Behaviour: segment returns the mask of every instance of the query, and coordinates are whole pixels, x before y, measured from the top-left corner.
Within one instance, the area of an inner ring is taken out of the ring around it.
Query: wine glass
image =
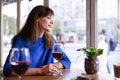
[[[22,80],[22,76],[21,75],[25,73],[27,70],[30,64],[30,56],[29,49],[27,48],[12,48],[10,52],[10,64],[13,70],[18,76],[19,80]]]
[[[55,43],[52,50],[52,54],[54,58],[54,59],[58,61],[58,68],[59,66],[59,62],[63,57],[63,53],[64,47],[63,49],[63,44],[57,43]],[[63,75],[62,72],[58,75]],[[53,75],[55,75],[54,73]]]

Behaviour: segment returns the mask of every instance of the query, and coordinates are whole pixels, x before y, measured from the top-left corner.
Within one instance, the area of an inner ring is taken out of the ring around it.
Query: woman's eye
[[[50,16],[47,16],[48,19],[50,19]]]

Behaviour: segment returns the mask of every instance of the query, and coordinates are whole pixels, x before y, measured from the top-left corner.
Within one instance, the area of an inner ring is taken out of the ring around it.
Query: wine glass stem
[[[19,80],[22,80],[22,76],[20,75],[18,76]]]
[[[63,75],[62,71],[61,73],[60,71],[59,75]],[[59,60],[58,63],[58,69],[60,67],[59,64]]]
[[[57,62],[58,64],[58,69],[59,67],[59,61]]]

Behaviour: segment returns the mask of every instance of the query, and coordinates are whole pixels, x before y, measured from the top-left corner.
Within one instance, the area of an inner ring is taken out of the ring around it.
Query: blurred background
[[[78,52],[75,50],[88,46],[97,47],[101,47],[106,50],[105,54],[107,54],[108,63],[109,69],[110,67],[110,72],[112,72],[112,66],[114,62],[119,62],[120,56],[120,7],[120,1],[118,0],[17,0],[2,0],[1,7],[1,22],[0,26],[1,30],[1,66],[3,66],[10,49],[11,45],[11,40],[14,35],[21,29],[30,11],[34,6],[39,5],[46,5],[53,9],[55,13],[54,22],[53,28],[52,28],[51,32],[52,34],[58,41],[63,43],[64,45],[65,50],[67,54],[70,58],[72,63],[72,68],[83,68],[84,60],[85,56],[84,56],[83,52]],[[105,45],[103,42],[102,44],[98,46],[99,41],[100,43],[100,37],[102,34],[104,37]],[[104,46],[107,45],[107,47]]]

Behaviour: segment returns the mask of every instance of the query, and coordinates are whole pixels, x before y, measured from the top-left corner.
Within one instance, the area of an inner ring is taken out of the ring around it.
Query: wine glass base
[[[59,75],[63,75],[63,73],[59,73]]]
[[[52,76],[60,76],[64,74],[62,73],[58,73],[60,74],[52,74]]]
[[[58,74],[52,74],[52,76],[58,76]]]
[[[18,76],[19,80],[22,80],[22,76],[20,75]]]

